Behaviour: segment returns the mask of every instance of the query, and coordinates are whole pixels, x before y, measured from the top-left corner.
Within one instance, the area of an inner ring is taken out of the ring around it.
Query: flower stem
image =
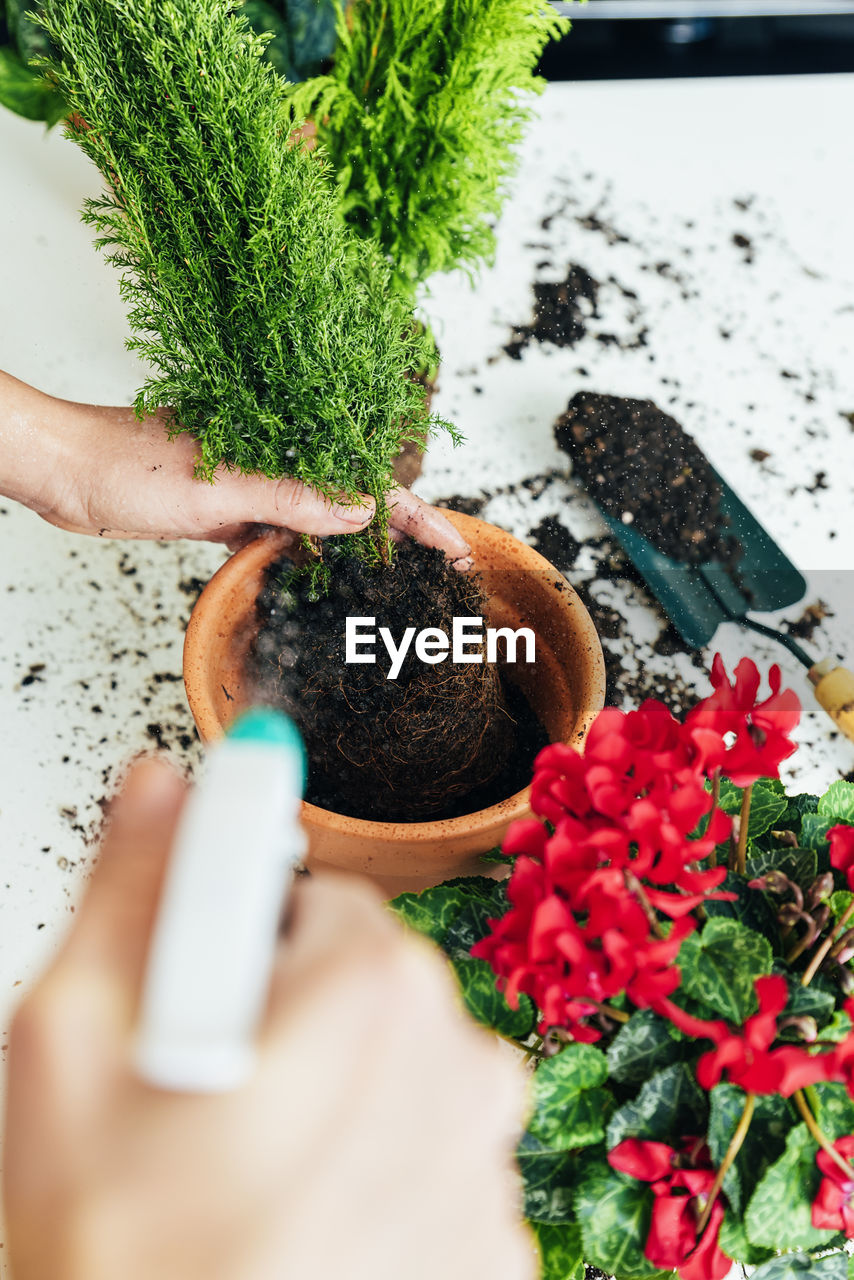
[[[664,932],[653,908],[647,897],[642,884],[631,871],[624,869],[623,874],[625,886],[634,896],[644,912],[653,933],[660,939],[666,938]]]
[[[720,782],[721,776],[720,769],[716,769],[712,779],[712,804],[709,815],[710,824],[719,805],[720,793]],[[708,861],[709,867],[717,867],[717,856],[716,849],[712,848]]]
[[[833,945],[835,940],[848,922],[854,915],[854,899],[837,923],[830,931],[812,958],[801,979],[801,985],[805,987],[809,984]]]
[[[848,1180],[854,1181],[854,1170],[835,1148],[830,1140],[819,1126],[809,1106],[802,1090],[798,1090],[792,1095],[795,1103],[811,1135],[818,1144],[831,1158],[843,1172]]]
[[[628,1023],[630,1020],[630,1015],[624,1011],[604,1002],[598,1002],[585,997],[583,1003],[592,1005],[599,1012],[603,1014],[610,1019],[623,1023]]]
[[[736,853],[736,862],[735,869],[737,873],[744,875],[746,871],[746,852],[750,812],[753,788],[751,784],[743,793],[739,824],[739,835]]]
[[[746,1097],[743,1112],[723,1159],[718,1169],[697,1227],[697,1236],[698,1242],[708,1224],[714,1204],[721,1190],[724,1179],[743,1144],[752,1120],[755,1103],[755,1095],[749,1092]]]

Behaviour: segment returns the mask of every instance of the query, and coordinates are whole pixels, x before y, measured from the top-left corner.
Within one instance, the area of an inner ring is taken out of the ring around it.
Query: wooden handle
[[[809,676],[815,687],[815,697],[819,703],[835,722],[841,732],[854,742],[854,673],[841,666],[831,667],[829,659],[810,669]]]

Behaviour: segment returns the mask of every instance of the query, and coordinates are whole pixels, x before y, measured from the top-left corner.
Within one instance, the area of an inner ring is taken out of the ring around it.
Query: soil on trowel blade
[[[438,627],[451,636],[454,617],[485,617],[485,602],[477,575],[455,572],[438,551],[409,542],[401,547],[391,567],[370,566],[338,549],[325,551],[331,572],[329,594],[315,599],[308,577],[296,574],[287,558],[273,565],[258,600],[260,627],[249,663],[260,699],[287,711],[301,728],[309,756],[308,801],[350,816],[386,821],[417,821],[472,812],[520,790],[529,782],[533,756],[548,741],[524,699],[501,674],[497,663],[453,664],[450,657],[433,665],[418,660],[411,645],[397,679],[387,679],[390,661],[378,629],[387,626],[398,645],[406,628]],[[345,663],[346,617],[375,618],[375,664]]]
[[[564,415],[555,424],[555,441],[572,459],[573,471],[602,510],[613,518],[630,526],[666,555],[691,565],[717,560],[731,566],[737,561],[740,548],[721,509],[722,487],[700,448],[675,419],[651,402],[583,392],[573,396]]]

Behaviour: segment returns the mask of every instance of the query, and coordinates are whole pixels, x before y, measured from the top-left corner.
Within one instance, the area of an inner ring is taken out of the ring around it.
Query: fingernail
[[[164,761],[154,758],[142,758],[132,767],[122,792],[117,799],[125,810],[144,812],[148,816],[173,809],[178,798],[182,795],[185,785],[176,770]]]
[[[332,505],[332,516],[356,527],[364,527],[373,519],[375,512],[375,504],[371,501],[360,505],[347,505],[336,503]]]
[[[454,561],[452,566],[456,571],[464,572],[472,568],[474,562],[473,557],[470,555],[458,559]]]

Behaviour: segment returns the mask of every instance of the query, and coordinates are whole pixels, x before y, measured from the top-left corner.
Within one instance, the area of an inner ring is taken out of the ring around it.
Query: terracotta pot
[[[521,687],[552,741],[579,744],[604,703],[605,673],[601,645],[589,615],[565,579],[536,551],[494,526],[460,513],[444,512],[470,543],[489,601],[487,623],[492,626],[531,626],[536,634],[536,662],[507,666],[506,671]],[[390,895],[432,885],[456,876],[486,873],[478,857],[500,843],[510,822],[530,814],[528,788],[492,806],[462,817],[415,823],[378,822],[353,818],[305,803],[302,816],[309,836],[308,867],[323,865],[370,876]],[[225,563],[206,586],[193,610],[184,645],[184,677],[189,703],[203,741],[214,740],[251,699],[251,689],[244,673],[246,656],[258,625],[255,606],[268,564],[283,553],[279,541],[271,537],[254,540]]]

